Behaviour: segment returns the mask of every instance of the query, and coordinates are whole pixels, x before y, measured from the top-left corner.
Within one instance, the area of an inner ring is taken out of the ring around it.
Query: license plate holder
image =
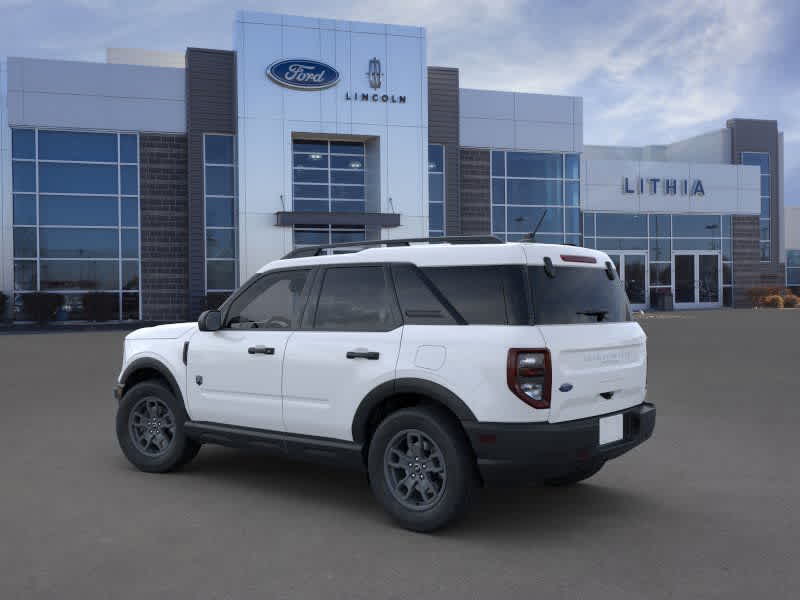
[[[599,436],[598,445],[602,446],[608,444],[619,441],[623,439],[623,414],[619,414],[599,418]]]

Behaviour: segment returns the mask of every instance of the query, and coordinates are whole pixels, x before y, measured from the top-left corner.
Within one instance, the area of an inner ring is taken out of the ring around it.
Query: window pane
[[[742,152],[742,164],[760,166],[762,174],[769,174],[769,153],[755,152]]]
[[[216,164],[234,164],[234,151],[233,136],[205,135],[205,162]]]
[[[760,260],[766,262],[770,260],[771,254],[771,248],[769,242],[761,242],[760,245]]]
[[[670,239],[661,239],[651,238],[650,243],[650,261],[671,261],[671,243]]]
[[[522,180],[516,180],[508,179],[508,204],[527,205],[556,205],[560,206],[562,203],[562,182],[554,181]]]
[[[647,246],[648,242],[647,238],[596,238],[596,248],[600,250],[647,250]]]
[[[796,286],[800,286],[800,268],[792,268],[788,269],[787,276],[787,285]]]
[[[44,131],[40,130],[38,154],[40,160],[88,161],[95,162],[118,162],[117,147],[117,135],[108,133],[97,133],[62,131]]]
[[[315,317],[315,328],[326,330],[363,331],[387,331],[395,326],[391,306],[394,301],[386,285],[383,267],[371,267],[329,268],[325,273]]]
[[[35,159],[35,134],[34,130],[28,129],[12,129],[12,158],[31,159]]]
[[[421,277],[418,269],[410,265],[392,265],[392,271],[403,317],[406,324],[448,325],[457,323],[425,283]]]
[[[28,260],[23,261],[14,261],[14,290],[21,291],[35,291],[37,288],[36,273],[36,261]]]
[[[538,232],[545,233],[563,233],[563,210],[556,208],[547,208],[524,207],[509,206],[507,210],[507,227],[506,231],[511,232],[529,233],[536,227],[543,215],[545,215],[539,227]]]
[[[439,203],[435,203],[430,205],[429,210],[429,229],[434,230],[443,230],[443,205]]]
[[[328,169],[323,169],[295,168],[293,172],[294,181],[302,183],[321,183],[328,184]]]
[[[328,146],[327,142],[314,141],[310,140],[293,140],[293,149],[295,152],[322,153],[324,154],[328,152]]]
[[[234,195],[234,167],[223,167],[213,166],[211,167],[206,167],[206,194],[211,195]]]
[[[732,284],[732,263],[723,263],[723,284],[727,285],[728,284]]]
[[[443,163],[444,157],[444,153],[443,146],[438,144],[431,144],[429,147],[429,172],[443,172],[444,167]]]
[[[723,287],[723,306],[728,307],[733,307],[733,301],[732,288],[728,287]]]
[[[761,197],[761,207],[760,216],[763,218],[770,218],[770,198]]]
[[[117,165],[95,165],[73,164],[39,163],[39,172],[40,192],[71,193],[117,194]]]
[[[722,254],[723,260],[729,261],[733,261],[732,250],[732,240],[729,238],[723,238],[722,241]]]
[[[580,232],[580,213],[578,207],[566,208],[564,212],[565,224],[565,231],[569,233],[576,233]]]
[[[357,170],[337,171],[331,171],[331,183],[356,184],[364,184],[364,170]],[[438,175],[432,175],[429,177],[435,177]],[[437,176],[441,178],[441,175]]]
[[[507,152],[508,177],[515,177],[561,178],[563,173],[562,164],[562,154],[556,154],[530,153],[516,152]]]
[[[492,181],[492,203],[496,205],[505,203],[505,179],[494,178]]]
[[[365,201],[342,200],[332,201],[332,210],[335,212],[365,212]]]
[[[351,186],[331,185],[331,194],[332,198],[343,199],[364,199],[364,186]]]
[[[50,290],[71,289],[78,290],[115,290],[119,288],[118,261],[52,261],[42,260],[41,265],[41,290]]]
[[[642,215],[634,214],[613,214],[597,213],[596,218],[596,236],[647,237],[647,217]]]
[[[671,285],[671,264],[669,263],[664,264],[660,263],[650,264],[650,285]]]
[[[326,185],[296,184],[294,186],[294,198],[329,198],[329,187]]]
[[[800,267],[800,250],[787,250],[787,267]]]
[[[293,166],[298,167],[323,168],[328,168],[328,158],[327,154],[311,153],[313,154],[293,154]],[[355,160],[358,162],[362,162],[349,157],[339,157],[343,164],[337,167],[340,168],[347,168],[346,165],[348,165]]]
[[[122,134],[120,137],[120,162],[125,163],[138,163],[138,147],[137,136],[132,134]]]
[[[366,239],[364,230],[363,229],[356,231],[339,230],[334,226],[331,231],[332,243],[338,243],[364,241]]]
[[[566,154],[565,158],[566,168],[565,178],[570,179],[576,179],[576,180],[580,178],[580,156],[577,154]]]
[[[13,256],[21,258],[36,258],[36,229],[29,227],[15,227],[13,233]]]
[[[61,225],[114,226],[118,224],[117,214],[118,202],[117,197],[101,196],[80,196],[40,195],[40,225]]]
[[[722,215],[722,237],[732,237],[732,217],[729,215]]]
[[[13,161],[12,166],[12,187],[14,192],[36,192],[35,163],[27,162]]]
[[[770,239],[770,220],[760,219],[759,226],[760,238],[763,242]]]
[[[233,198],[206,197],[206,226],[211,227],[215,226],[222,227],[233,227],[234,223],[234,203]]]
[[[660,214],[654,214],[649,216],[650,222],[650,237],[671,237],[671,226],[670,215]]]
[[[139,223],[139,217],[138,202],[137,198],[121,198],[122,214],[121,225],[124,226],[137,227]]]
[[[567,181],[565,184],[565,205],[570,206],[579,207],[580,203],[580,183]]]
[[[673,250],[720,250],[720,240],[715,238],[673,238]]]
[[[493,206],[492,209],[492,232],[504,232],[506,224],[506,211],[505,207],[501,206]]]
[[[768,197],[770,196],[770,175],[761,175],[761,196]]]
[[[126,290],[135,290],[139,289],[139,261],[122,261],[122,288]]]
[[[232,303],[229,309],[227,326],[233,329],[289,329],[298,327],[298,320],[302,306],[302,293],[308,279],[309,269],[264,275],[242,292]]]
[[[121,234],[122,251],[121,253],[123,258],[139,258],[139,231],[136,229],[122,229]]]
[[[361,142],[345,142],[339,141],[337,142],[331,142],[330,149],[331,154],[343,154],[364,155],[364,144]]]
[[[118,248],[118,234],[116,229],[80,229],[58,228],[41,228],[39,232],[40,256],[52,258],[115,258],[119,257]]]
[[[351,156],[331,156],[330,160],[331,162],[331,168],[340,169],[359,170],[363,170],[364,166],[364,161],[362,158]],[[327,162],[321,165],[317,164],[312,166],[320,166],[327,167]],[[320,157],[322,158],[327,160],[327,157]]]
[[[120,166],[121,178],[121,194],[126,195],[138,195],[138,168],[135,166]]]
[[[595,235],[594,218],[594,213],[584,213],[583,222],[583,229],[584,235],[592,237]]]
[[[596,242],[595,238],[591,237],[585,237],[583,241],[583,245],[588,248],[592,248],[592,249],[596,248]]]
[[[505,176],[505,153],[501,151],[493,151],[491,155],[491,176]]]
[[[317,245],[329,243],[329,233],[327,228],[323,229],[315,230],[295,230],[294,235],[294,245]]]
[[[139,293],[122,293],[122,314],[121,318],[124,320],[137,320],[140,318],[139,305]]]
[[[442,203],[444,199],[443,194],[444,179],[442,174],[429,174],[429,201],[433,203],[435,202]]]
[[[16,225],[36,225],[36,207],[35,200],[36,196],[32,194],[13,194],[13,223]]]
[[[207,289],[212,290],[233,290],[235,287],[235,261],[221,261],[207,261],[206,265],[207,277]]]
[[[329,212],[329,203],[327,199],[319,201],[302,199],[302,200],[294,200],[294,211],[316,211]]]
[[[235,231],[231,229],[207,229],[206,234],[206,253],[208,258],[235,258]]]

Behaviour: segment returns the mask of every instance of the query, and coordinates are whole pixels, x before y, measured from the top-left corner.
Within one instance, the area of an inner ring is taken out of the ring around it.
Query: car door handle
[[[253,354],[257,354],[274,355],[275,349],[271,347],[259,346],[248,347],[248,353],[252,355]]]
[[[348,359],[362,358],[370,360],[379,360],[379,352],[369,351],[348,351],[346,355]]]

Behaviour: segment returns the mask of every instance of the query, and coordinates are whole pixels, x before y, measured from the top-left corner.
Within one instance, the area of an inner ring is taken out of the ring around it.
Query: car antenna
[[[535,236],[539,229],[547,213],[547,209],[545,208],[539,220],[534,228],[530,234],[524,238],[519,241],[523,242],[535,242]]]

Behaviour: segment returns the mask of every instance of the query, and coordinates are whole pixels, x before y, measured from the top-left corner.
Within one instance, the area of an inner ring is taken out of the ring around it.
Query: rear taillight
[[[550,407],[551,367],[549,350],[543,349],[511,349],[508,354],[507,369],[507,382],[510,389],[516,396],[534,408],[541,409]]]

